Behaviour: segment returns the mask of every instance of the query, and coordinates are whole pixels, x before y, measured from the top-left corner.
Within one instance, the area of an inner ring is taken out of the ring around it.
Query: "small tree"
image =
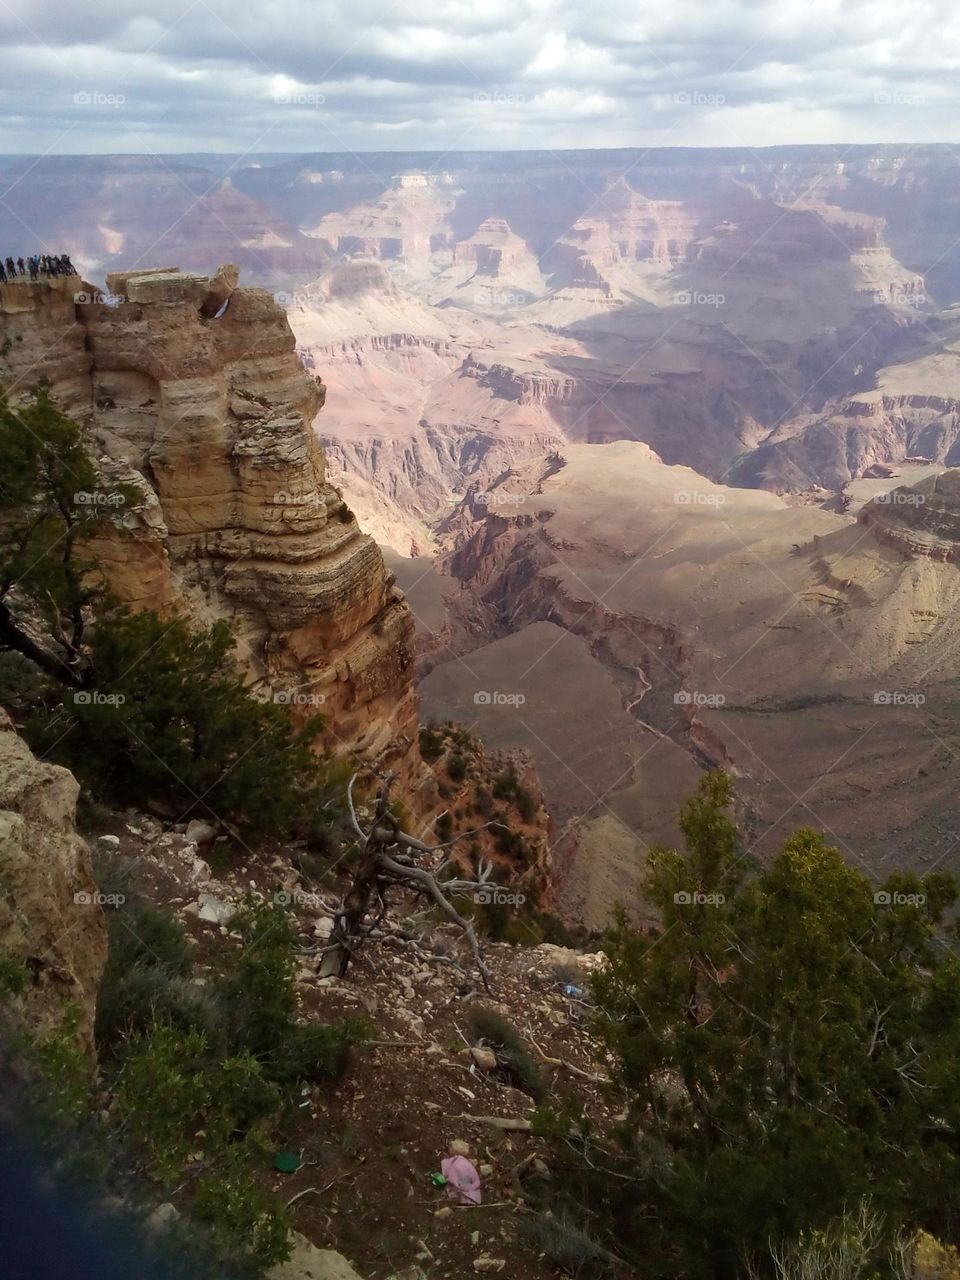
[[[950,1239],[957,1226],[960,1120],[960,963],[943,916],[957,895],[949,876],[894,876],[879,892],[814,831],[798,830],[768,868],[748,878],[742,848],[729,814],[730,780],[716,774],[706,777],[681,819],[687,851],[656,849],[651,855],[650,895],[660,910],[660,926],[642,934],[621,919],[607,943],[609,963],[595,978],[600,1033],[608,1049],[613,1076],[631,1101],[620,1147],[598,1154],[584,1146],[570,1159],[568,1172],[623,1252],[666,1274],[721,1278],[739,1273],[750,1257],[769,1257],[769,1241],[788,1241],[842,1217],[845,1208],[868,1197],[885,1224],[924,1225]]]
[[[164,804],[176,818],[197,814],[226,818],[249,832],[283,835],[310,812],[324,769],[312,747],[323,721],[317,716],[295,728],[285,707],[253,698],[233,661],[234,638],[224,621],[207,628],[192,626],[184,619],[165,619],[149,611],[131,615],[113,612],[101,618],[90,632],[88,690],[67,693],[57,709],[34,719],[27,729],[34,741],[68,766],[99,793],[133,804]]]
[[[131,496],[125,489],[104,490],[87,450],[79,427],[58,409],[45,388],[14,410],[0,393],[0,647],[15,650],[59,682],[77,688],[86,686],[89,669],[84,643],[87,609],[97,593],[85,573],[93,565],[83,557],[83,540]]]

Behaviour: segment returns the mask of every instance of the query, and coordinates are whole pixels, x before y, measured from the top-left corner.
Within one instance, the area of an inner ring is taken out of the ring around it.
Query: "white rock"
[[[204,884],[209,882],[212,877],[212,872],[208,863],[197,854],[197,846],[192,843],[180,849],[177,856],[186,869],[189,879],[193,883]]]
[[[119,848],[120,842],[120,838],[114,835],[109,834],[98,837],[98,842],[101,844],[114,849]]]
[[[456,1156],[468,1157],[470,1154],[470,1146],[465,1140],[459,1139],[453,1139],[449,1145],[449,1151],[451,1155]]]
[[[315,937],[325,940],[330,938],[333,932],[334,926],[333,918],[329,917],[320,917],[316,922],[313,933]]]
[[[209,893],[201,893],[198,897],[198,919],[219,925],[225,925],[237,914],[237,908],[231,904],[220,899]]]
[[[503,1271],[506,1265],[506,1260],[501,1258],[497,1259],[485,1255],[473,1260],[473,1270],[481,1274],[488,1273],[498,1273]]]
[[[213,842],[218,833],[217,827],[208,820],[192,819],[187,824],[185,833],[188,840],[195,842],[199,845]]]
[[[481,1047],[471,1047],[463,1051],[464,1055],[469,1057],[479,1070],[489,1073],[497,1069],[497,1059],[495,1053],[489,1049]]]
[[[335,1251],[319,1249],[304,1236],[297,1232],[292,1232],[290,1237],[293,1248],[290,1259],[272,1267],[265,1273],[268,1280],[363,1280],[343,1255]]]

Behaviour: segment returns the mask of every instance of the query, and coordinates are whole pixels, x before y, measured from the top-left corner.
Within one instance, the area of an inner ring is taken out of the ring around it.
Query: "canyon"
[[[416,675],[424,719],[459,720],[494,750],[525,751],[536,763],[554,825],[551,858],[556,905],[570,918],[599,929],[618,900],[642,912],[645,851],[678,838],[676,806],[708,766],[732,771],[753,857],[765,858],[796,825],[815,825],[868,869],[953,867],[960,820],[954,801],[957,495],[951,467],[960,464],[957,313],[960,251],[948,229],[960,196],[958,163],[948,147],[820,146],[722,150],[181,157],[0,159],[9,189],[0,225],[10,245],[30,226],[123,304],[58,298],[4,303],[14,340],[2,374],[41,373],[90,428],[120,479],[141,485],[143,507],[126,515],[138,554],[102,552],[130,596],[232,619],[259,689],[321,698],[334,744],[403,770],[408,787],[428,787],[416,751]],[[243,269],[244,287],[212,271],[226,257]],[[54,181],[72,196],[70,217],[48,199]],[[136,273],[144,254],[184,270]]]

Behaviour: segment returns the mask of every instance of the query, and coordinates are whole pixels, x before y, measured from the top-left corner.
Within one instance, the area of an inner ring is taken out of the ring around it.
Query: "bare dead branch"
[[[382,936],[380,929],[385,915],[385,891],[391,884],[405,888],[429,900],[465,937],[486,990],[490,992],[490,977],[473,925],[457,912],[451,899],[472,893],[489,884],[492,867],[481,863],[476,879],[439,880],[437,871],[445,869],[448,862],[443,858],[433,870],[421,864],[426,858],[434,861],[457,841],[431,846],[404,831],[390,809],[390,788],[395,775],[383,775],[373,815],[366,829],[358,816],[353,794],[358,774],[354,773],[347,786],[347,804],[351,828],[362,845],[360,860],[349,889],[334,914],[334,926],[330,943],[324,950],[323,972],[344,974],[357,947],[373,936]],[[438,957],[426,955],[414,945],[413,949],[427,961],[439,961]],[[462,833],[458,839],[499,823],[486,823],[485,827]]]

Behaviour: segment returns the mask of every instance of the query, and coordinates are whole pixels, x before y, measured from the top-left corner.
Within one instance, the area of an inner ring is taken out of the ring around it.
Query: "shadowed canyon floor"
[[[455,656],[433,643],[421,695],[426,714],[462,720],[498,746],[523,745],[532,751],[563,835],[558,843],[558,886],[567,907],[598,925],[615,900],[636,901],[647,843],[676,839],[675,808],[703,766],[722,765],[735,771],[755,856],[766,857],[798,825],[820,826],[856,861],[878,872],[887,865],[954,866],[960,859],[953,781],[957,751],[956,610],[960,589],[950,532],[955,486],[930,474],[911,489],[894,480],[855,519],[806,506],[792,508],[773,495],[712,485],[685,468],[663,467],[642,445],[621,444],[570,447],[553,475],[545,464],[507,482],[516,504],[483,512],[474,530],[441,565],[467,589],[445,593],[451,618],[444,640]]]

